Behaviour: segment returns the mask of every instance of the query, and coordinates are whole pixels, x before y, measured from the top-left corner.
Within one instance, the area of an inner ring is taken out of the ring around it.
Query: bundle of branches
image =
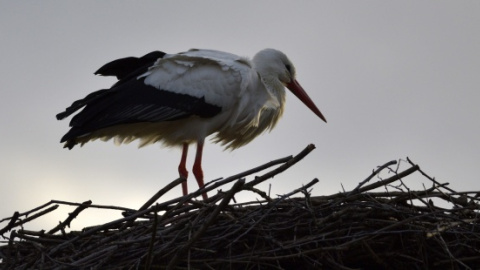
[[[298,155],[277,160],[232,177],[211,182],[204,188],[188,195],[162,203],[155,203],[166,192],[185,180],[178,179],[162,189],[138,210],[94,205],[89,201],[81,204],[53,201],[25,213],[16,213],[11,217],[0,221],[9,223],[0,231],[5,240],[0,248],[1,269],[64,269],[77,268],[100,269],[332,269],[477,269],[480,264],[480,250],[479,197],[476,192],[455,192],[426,174],[410,160],[401,161],[409,167],[402,171],[395,160],[379,167],[354,189],[327,196],[312,197],[309,192],[318,179],[274,199],[254,186],[291,167],[315,148],[310,145]],[[66,232],[66,226],[84,210],[92,207],[123,211],[123,217],[99,226],[85,228],[81,231]],[[58,226],[48,231],[31,231],[23,229],[26,223],[57,208],[59,204],[77,205],[76,209]],[[432,187],[413,191],[404,184],[404,178],[415,172],[430,183]],[[263,199],[246,203],[235,203],[234,195],[245,190],[256,192]],[[206,201],[195,200],[202,192],[218,189],[228,183],[235,183],[228,191],[220,191]],[[276,168],[249,181],[244,177],[272,167]],[[380,171],[389,171],[389,179],[380,178]]]

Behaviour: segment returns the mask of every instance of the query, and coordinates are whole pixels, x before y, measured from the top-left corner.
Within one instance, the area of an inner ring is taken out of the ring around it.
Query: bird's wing
[[[159,89],[165,89],[173,93],[182,94],[204,99],[206,103],[221,107],[223,112],[230,111],[228,127],[233,123],[254,121],[260,111],[264,106],[274,104],[273,98],[265,88],[257,73],[248,59],[228,53],[211,50],[195,50],[173,55],[167,54],[139,78],[145,78],[145,83]]]
[[[192,115],[196,115],[200,117],[211,117],[217,114],[221,111],[220,107],[209,104],[202,98],[196,98],[191,96],[178,94],[156,88],[145,84],[143,80],[132,79],[108,90],[103,97],[98,98],[87,104],[83,110],[72,118],[70,123],[71,129],[60,141],[63,142],[73,138],[88,134],[96,130],[123,124],[145,122],[153,122],[170,121],[187,117]]]
[[[221,55],[216,54],[219,60],[187,54],[164,55],[164,58],[156,58],[154,65],[147,68],[137,64],[132,74],[116,73],[125,71],[124,64],[133,61],[121,59],[100,69],[101,73],[117,75],[122,79],[108,90],[100,90],[89,95],[85,98],[75,102],[64,112],[59,114],[57,118],[62,119],[84,106],[83,110],[72,118],[70,125],[72,129],[63,137],[62,141],[88,134],[96,130],[116,125],[143,122],[153,122],[170,121],[195,115],[203,118],[212,117],[221,112],[223,108],[233,105],[241,94],[243,73],[248,73],[249,67],[238,58],[238,62],[228,59],[221,61]],[[154,60],[149,57],[143,57],[147,59]]]
[[[64,112],[58,113],[56,116],[57,120],[61,120],[69,116],[88,104],[93,102],[98,99],[100,99],[109,94],[109,90],[107,89],[102,89],[96,91],[89,94],[84,98],[73,102],[70,106],[66,108]]]
[[[235,101],[231,97],[232,95],[241,96],[251,82],[251,76],[256,74],[253,70],[249,60],[229,53],[211,50],[191,50],[187,52],[171,55],[167,54],[163,58],[158,60],[152,68],[147,72],[139,77],[145,77],[145,83],[153,86],[159,89],[166,89],[172,92],[194,96],[199,98],[204,97],[207,102],[221,106],[229,106],[228,101]]]
[[[163,57],[166,53],[159,51],[153,51],[141,57],[128,57],[115,60],[108,63],[100,68],[93,74],[105,76],[116,76],[119,81],[114,86],[119,85],[146,72],[158,59]],[[56,115],[57,120],[61,120],[69,116],[88,104],[94,103],[95,101],[111,94],[111,92],[107,89],[102,89],[91,93],[84,98],[76,101],[63,112]]]
[[[99,68],[94,74],[98,75],[107,76],[116,76],[118,80],[124,79],[129,75],[140,72],[136,70],[142,69],[141,73],[145,72],[147,68],[151,66],[160,58],[164,57],[165,53],[160,51],[153,51],[141,57],[128,57],[115,60],[108,63]]]

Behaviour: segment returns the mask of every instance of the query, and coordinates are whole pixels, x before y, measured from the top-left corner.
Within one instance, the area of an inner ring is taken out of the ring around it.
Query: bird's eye
[[[291,66],[288,64],[285,65],[285,66],[288,72],[291,73]]]

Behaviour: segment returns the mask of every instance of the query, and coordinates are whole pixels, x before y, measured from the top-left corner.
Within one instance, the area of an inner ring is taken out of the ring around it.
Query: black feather
[[[176,120],[194,115],[206,118],[215,116],[221,111],[221,107],[206,103],[204,98],[199,98],[184,94],[179,94],[159,89],[145,84],[143,80],[132,79],[109,90],[105,91],[100,90],[91,94],[100,93],[89,98],[89,94],[85,99],[73,102],[79,106],[87,105],[82,111],[73,117],[70,123],[71,130],[61,138],[61,142],[67,141],[94,131],[116,125],[144,122],[159,122]],[[73,109],[67,109],[66,113],[72,113]]]
[[[116,76],[118,80],[124,79],[129,75],[133,73],[139,69],[146,66],[152,66],[158,59],[163,57],[166,53],[159,51],[153,51],[139,58],[137,57],[128,57],[115,60],[108,63],[99,68],[94,74],[98,75],[109,76]]]
[[[61,120],[69,116],[84,106],[88,104],[93,102],[94,100],[102,97],[108,94],[109,89],[102,89],[91,93],[84,98],[73,102],[71,106],[67,108],[64,112],[58,113],[56,116],[57,120]]]
[[[163,57],[166,53],[159,51],[153,51],[141,57],[128,57],[115,60],[104,65],[93,74],[108,76],[116,76],[119,81],[114,86],[119,85],[130,79],[146,72],[150,66],[152,66],[158,59]],[[75,102],[63,112],[56,115],[57,120],[61,120],[69,116],[84,106],[93,102],[97,99],[101,98],[107,95],[111,94],[108,89],[102,89],[91,93],[84,98]]]

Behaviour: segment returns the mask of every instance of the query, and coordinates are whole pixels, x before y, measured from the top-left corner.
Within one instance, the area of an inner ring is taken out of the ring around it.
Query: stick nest
[[[392,161],[379,167],[353,190],[326,196],[312,197],[309,192],[317,179],[287,194],[274,198],[255,188],[256,185],[286,170],[315,148],[311,144],[296,156],[276,160],[229,178],[212,181],[196,192],[162,203],[156,203],[163,194],[185,180],[177,179],[158,192],[139,209],[96,205],[89,201],[82,203],[53,201],[24,213],[16,213],[11,217],[0,220],[0,234],[4,240],[0,242],[0,268],[5,269],[259,269],[476,269],[480,264],[479,192],[456,192],[426,174],[410,160]],[[102,225],[66,232],[66,228],[84,209],[102,208],[106,211],[121,210],[124,217]],[[26,223],[65,204],[77,207],[64,221],[49,231],[31,231],[24,229]],[[419,174],[431,187],[411,191],[405,184],[405,178],[413,173]],[[233,196],[241,191],[256,192],[262,199],[246,203],[236,203]],[[205,201],[194,200],[205,191],[217,190],[227,183],[235,183],[228,191],[220,191]],[[245,180],[247,176],[272,167],[277,166],[270,171],[249,181]],[[380,171],[386,171],[390,178],[384,179],[380,177]],[[400,163],[407,164],[408,168],[400,170]]]

